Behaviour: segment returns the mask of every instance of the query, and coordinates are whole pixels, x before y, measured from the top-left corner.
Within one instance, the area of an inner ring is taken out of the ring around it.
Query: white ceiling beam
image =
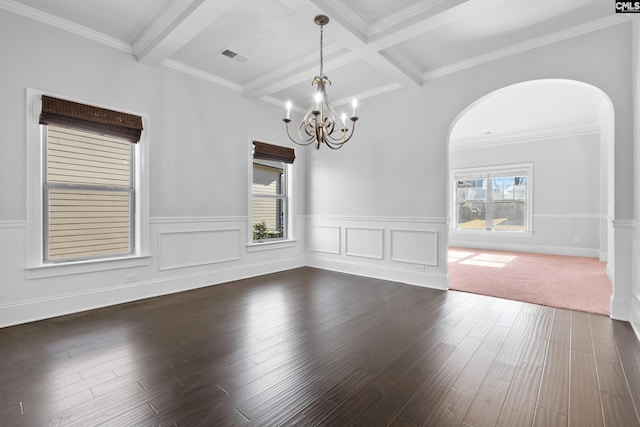
[[[414,75],[399,67],[380,54],[375,47],[367,43],[367,34],[363,33],[359,25],[353,23],[325,0],[280,0],[311,23],[316,15],[323,14],[331,17],[330,27],[325,31],[330,32],[332,38],[338,40],[355,55],[389,76],[404,87],[416,87],[422,85],[422,75]]]
[[[139,62],[153,66],[157,66],[170,57],[222,15],[237,4],[241,0],[182,0],[174,3],[165,12],[148,27],[133,45],[134,52]]]
[[[463,5],[470,0],[436,0],[422,2],[388,17],[370,26],[368,33],[368,43],[373,47],[379,51],[420,35],[445,25],[455,19],[460,19],[459,6]]]
[[[319,60],[319,56],[318,52],[314,52],[288,64],[287,65],[265,75],[248,82],[243,85],[243,93],[245,97],[252,99],[259,99],[300,83],[308,81],[310,84],[314,76],[318,74]],[[360,59],[354,55],[347,49],[336,43],[324,48],[324,71],[332,72],[331,71]]]

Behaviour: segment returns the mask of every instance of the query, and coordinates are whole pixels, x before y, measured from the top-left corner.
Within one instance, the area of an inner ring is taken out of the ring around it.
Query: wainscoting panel
[[[241,259],[241,229],[225,229],[223,230],[208,230],[165,232],[159,233],[159,271],[225,262]]]
[[[390,242],[391,260],[397,262],[409,263],[423,265],[434,266],[438,266],[438,237],[437,232],[429,231],[403,230],[394,229],[390,231]]]
[[[380,228],[361,228],[345,227],[345,235],[346,245],[345,254],[351,256],[376,259],[382,260],[384,257],[384,251],[383,236],[384,230]]]
[[[446,248],[438,246],[447,240],[447,218],[407,217],[361,217],[321,216],[307,216],[309,235],[309,251],[307,255],[307,265],[314,267],[428,287],[439,289],[448,289],[448,278],[446,266]]]
[[[341,254],[341,228],[334,226],[311,226],[309,230],[309,251],[332,254]]]

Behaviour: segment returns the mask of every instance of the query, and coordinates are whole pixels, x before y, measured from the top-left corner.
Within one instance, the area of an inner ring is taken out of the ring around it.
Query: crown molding
[[[454,143],[450,143],[450,151],[457,151],[494,147],[531,142],[536,141],[576,136],[595,134],[599,133],[599,126],[596,124],[587,124],[587,125],[547,129],[540,131],[530,131],[500,136],[491,137],[471,138],[458,141]]]
[[[0,8],[8,11],[34,20],[54,27],[99,43],[133,55],[133,49],[131,45],[123,41],[75,23],[25,5],[16,2],[12,0],[0,0]]]
[[[193,67],[188,66],[175,60],[168,59],[162,62],[163,66],[179,71],[197,78],[205,80],[232,90],[241,93],[243,92],[241,85],[222,78]]]
[[[479,65],[524,52],[589,33],[630,21],[631,18],[620,14],[617,14],[602,18],[564,30],[533,39],[462,61],[452,64],[430,71],[424,73],[422,78],[424,82],[439,77],[450,74]]]

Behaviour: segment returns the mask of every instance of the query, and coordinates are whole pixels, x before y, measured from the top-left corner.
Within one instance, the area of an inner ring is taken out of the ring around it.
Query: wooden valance
[[[295,156],[295,149],[284,147],[257,141],[253,141],[254,149],[253,159],[258,159],[282,162],[290,164],[294,162]]]
[[[142,117],[138,116],[65,100],[43,95],[42,100],[42,108],[39,123],[46,125],[57,125],[124,139],[134,143],[139,141],[143,129],[142,122]]]

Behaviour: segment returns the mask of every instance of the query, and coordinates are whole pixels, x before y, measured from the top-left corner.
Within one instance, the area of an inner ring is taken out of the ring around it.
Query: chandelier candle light
[[[283,119],[288,137],[295,143],[301,145],[309,145],[313,143],[318,150],[322,142],[332,149],[339,149],[352,137],[358,117],[356,115],[357,99],[352,101],[351,129],[347,128],[347,117],[345,112],[340,117],[333,107],[326,92],[326,84],[331,85],[331,81],[323,72],[323,28],[329,21],[329,17],[322,15],[317,15],[313,21],[320,26],[320,74],[313,79],[312,84],[317,87],[313,103],[298,127],[299,140],[294,139],[290,134],[289,130],[290,116],[292,105],[289,100],[286,105],[287,117]]]

